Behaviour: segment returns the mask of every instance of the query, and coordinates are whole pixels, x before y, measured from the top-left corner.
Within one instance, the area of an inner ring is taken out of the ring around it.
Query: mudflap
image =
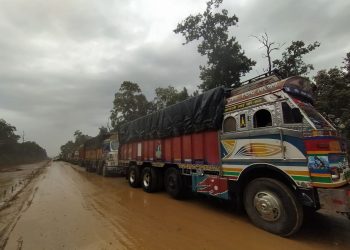
[[[350,219],[350,185],[347,185],[347,186],[339,188],[330,189],[322,188],[318,188],[317,190],[321,209],[325,209],[331,211],[333,211],[337,213],[342,214],[346,216]]]
[[[222,177],[215,175],[192,175],[192,191],[198,193],[200,193],[211,196],[226,200],[229,200],[228,189],[228,182],[227,178]]]

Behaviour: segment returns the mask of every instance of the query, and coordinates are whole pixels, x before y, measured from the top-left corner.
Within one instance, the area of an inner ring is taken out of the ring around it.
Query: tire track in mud
[[[23,213],[30,207],[35,196],[37,192],[38,188],[36,185],[41,176],[42,178],[46,171],[46,168],[51,164],[49,162],[37,169],[37,170],[30,178],[26,184],[10,199],[0,208],[0,214],[4,225],[3,228],[0,228],[0,249],[4,249],[6,246],[8,240],[17,223],[20,219]],[[23,242],[18,244],[19,248],[17,249],[22,249]]]
[[[108,215],[103,207],[103,202],[99,198],[99,194],[106,195],[106,190],[103,189],[107,186],[101,185],[101,181],[95,182],[90,182],[87,178],[91,177],[95,179],[96,176],[100,180],[106,180],[100,178],[93,173],[89,173],[84,171],[75,165],[69,164],[71,168],[76,173],[75,180],[71,179],[72,184],[77,187],[81,194],[84,199],[84,203],[83,205],[84,209],[88,210],[94,213],[98,219],[103,219],[103,223],[108,226],[111,227],[113,235],[116,237],[121,245],[127,249],[135,249],[135,242],[134,238],[130,236],[126,230],[118,223],[113,221]],[[84,189],[81,188],[84,186]]]

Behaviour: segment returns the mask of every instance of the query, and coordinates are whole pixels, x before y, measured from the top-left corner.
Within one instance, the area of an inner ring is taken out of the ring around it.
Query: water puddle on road
[[[339,232],[335,229],[330,233],[329,227],[317,228],[314,221],[306,220],[306,225],[299,234],[291,238],[283,238],[261,230],[252,225],[245,214],[233,211],[228,203],[202,197],[195,197],[182,201],[172,199],[164,192],[151,194],[143,192],[142,188],[136,189],[129,187],[126,178],[104,178],[93,173],[87,173],[75,166],[81,177],[80,183],[89,187],[83,189],[84,195],[94,208],[122,237],[125,246],[135,249],[231,249],[237,248],[242,249],[281,249],[282,244],[285,249],[329,249],[330,247],[338,249],[346,249],[350,246],[349,235],[350,223],[342,218],[335,218],[320,214],[315,215],[316,220],[322,223],[338,224]],[[318,235],[325,236],[320,240]]]
[[[350,223],[345,219],[322,214],[318,214],[311,218],[296,236],[289,238],[284,238],[271,234],[259,229],[252,225],[245,214],[233,211],[227,203],[201,197],[194,197],[181,201],[172,199],[164,192],[149,194],[140,189],[131,188],[124,177],[110,178],[105,178],[94,173],[87,173],[82,168],[61,162],[54,162],[38,185],[36,194],[28,210],[24,213],[14,229],[9,240],[8,249],[16,248],[17,240],[20,239],[24,249],[267,249],[271,250],[278,249],[349,249],[350,243]]]

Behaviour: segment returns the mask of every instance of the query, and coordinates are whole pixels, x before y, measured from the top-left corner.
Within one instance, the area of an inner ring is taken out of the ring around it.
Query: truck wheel
[[[156,191],[158,184],[158,177],[156,169],[149,167],[145,167],[142,172],[142,181],[141,181],[143,189],[146,192],[151,193]]]
[[[259,178],[250,182],[244,191],[244,206],[247,213],[252,222],[257,226],[269,232],[283,236],[288,236],[297,232],[302,224],[303,220],[303,208],[291,190],[283,183],[274,179],[268,178]]]
[[[137,166],[133,165],[131,166],[130,167],[128,173],[128,178],[129,184],[130,186],[135,188],[140,186],[140,180],[141,182],[140,175],[140,170]]]
[[[170,167],[172,168],[167,169],[165,173],[165,177],[164,182],[165,188],[168,194],[172,196],[173,198],[178,199],[182,198],[183,196],[183,185],[182,181],[181,176],[176,168]]]

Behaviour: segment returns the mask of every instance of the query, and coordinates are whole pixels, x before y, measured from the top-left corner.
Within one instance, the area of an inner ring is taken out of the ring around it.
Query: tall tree
[[[66,157],[73,152],[76,148],[76,147],[75,143],[71,140],[69,140],[69,141],[60,147],[61,153],[61,157]]]
[[[102,126],[100,127],[99,128],[99,135],[103,135],[108,133],[108,129],[106,127]]]
[[[282,53],[282,58],[273,61],[273,66],[279,69],[279,72],[282,76],[287,77],[295,75],[305,75],[309,73],[309,71],[314,69],[313,64],[306,64],[303,60],[303,56],[304,56],[319,47],[321,43],[317,42],[317,41],[311,44],[307,45],[302,41],[292,41],[291,45]]]
[[[75,141],[74,139],[74,143],[75,147],[78,147],[86,141],[91,138],[90,136],[83,134],[80,130],[76,130],[73,135],[74,135]]]
[[[345,62],[344,68],[347,69],[344,71],[338,68],[334,68],[327,70],[322,70],[318,72],[314,79],[316,83],[317,87],[316,96],[316,105],[320,111],[334,123],[336,127],[344,133],[349,140],[350,138],[350,105],[349,101],[350,97],[350,86],[347,80],[347,76],[349,73],[349,69],[345,68],[349,65]]]
[[[112,126],[116,129],[121,125],[126,122],[131,121],[148,113],[150,109],[150,104],[142,93],[140,88],[138,84],[128,81],[124,81],[121,86],[119,90],[115,95],[115,98],[113,102],[113,108],[111,111],[111,115],[110,117]]]
[[[342,68],[345,70],[346,74],[345,72],[345,77],[347,84],[350,84],[350,53],[349,51],[346,55],[346,57],[345,57],[343,62],[344,66]]]
[[[156,95],[153,101],[156,110],[159,110],[174,104],[178,102],[180,102],[188,98],[189,97],[187,89],[184,87],[182,91],[179,91],[172,86],[168,86],[167,88],[163,88],[159,87],[155,89],[155,93]]]
[[[1,144],[8,143],[16,143],[20,137],[21,136],[19,136],[15,134],[16,128],[17,127],[13,126],[5,121],[4,119],[0,119],[0,142]]]
[[[254,37],[260,42],[262,46],[263,47],[260,47],[265,49],[265,54],[262,55],[266,58],[267,58],[268,64],[268,68],[267,70],[270,75],[272,71],[272,60],[271,53],[276,50],[278,50],[285,44],[281,44],[274,42],[270,41],[270,39],[267,33],[265,32],[260,36],[252,36]]]
[[[237,24],[238,18],[234,15],[229,17],[227,9],[218,9],[224,0],[211,0],[207,2],[207,7],[205,11],[194,16],[190,15],[178,25],[174,32],[182,34],[186,40],[185,44],[197,40],[201,40],[197,48],[200,55],[206,55],[208,59],[206,66],[200,66],[200,77],[203,83],[198,87],[204,91],[222,85],[228,87],[239,86],[240,77],[250,71],[256,62],[246,57],[240,45],[236,40],[235,37],[229,36],[229,28]]]

